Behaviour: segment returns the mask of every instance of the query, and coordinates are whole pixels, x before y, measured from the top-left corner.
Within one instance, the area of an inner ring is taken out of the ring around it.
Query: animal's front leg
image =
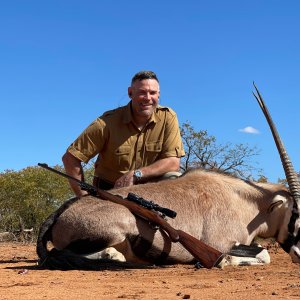
[[[112,260],[123,262],[127,261],[126,260],[125,257],[122,253],[118,251],[113,247],[109,247],[105,249],[104,250],[86,255],[84,255],[84,257],[95,260],[107,259]]]
[[[245,266],[260,265],[269,264],[270,262],[270,256],[267,250],[258,245],[245,245],[237,243],[236,243],[223,259],[218,266],[222,268],[229,265],[234,266]]]

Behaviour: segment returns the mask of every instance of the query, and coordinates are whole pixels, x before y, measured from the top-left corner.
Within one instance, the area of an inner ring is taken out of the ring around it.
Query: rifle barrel
[[[55,169],[48,166],[48,164],[44,163],[38,163],[38,166],[42,167],[55,173],[67,178],[75,181],[80,184],[83,183],[83,182],[78,179],[71,176],[65,173],[59,171]]]

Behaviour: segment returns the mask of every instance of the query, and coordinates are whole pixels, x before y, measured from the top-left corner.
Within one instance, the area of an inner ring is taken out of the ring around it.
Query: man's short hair
[[[141,71],[137,73],[133,76],[131,83],[131,86],[134,82],[139,81],[146,79],[155,79],[159,84],[159,81],[156,75],[153,71]]]

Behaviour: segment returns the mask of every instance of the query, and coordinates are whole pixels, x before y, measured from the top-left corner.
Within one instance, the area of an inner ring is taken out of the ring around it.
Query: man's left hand
[[[114,188],[119,188],[123,187],[130,186],[134,185],[134,171],[129,171],[129,172],[120,177],[115,183]]]

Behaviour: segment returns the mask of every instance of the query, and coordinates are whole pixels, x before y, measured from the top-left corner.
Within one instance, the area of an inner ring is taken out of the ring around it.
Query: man
[[[155,73],[151,71],[141,71],[132,78],[131,85],[128,89],[128,95],[131,100],[127,105],[105,113],[88,126],[74,142],[68,148],[62,159],[67,173],[75,178],[83,180],[83,172],[81,162],[87,163],[93,157],[98,155],[95,165],[94,185],[104,189],[117,188],[145,182],[160,177],[166,173],[179,170],[180,159],[184,154],[177,117],[175,112],[169,108],[158,105],[160,93],[159,81]],[[82,196],[87,193],[81,189],[75,182],[70,181],[71,188],[77,196]]]

